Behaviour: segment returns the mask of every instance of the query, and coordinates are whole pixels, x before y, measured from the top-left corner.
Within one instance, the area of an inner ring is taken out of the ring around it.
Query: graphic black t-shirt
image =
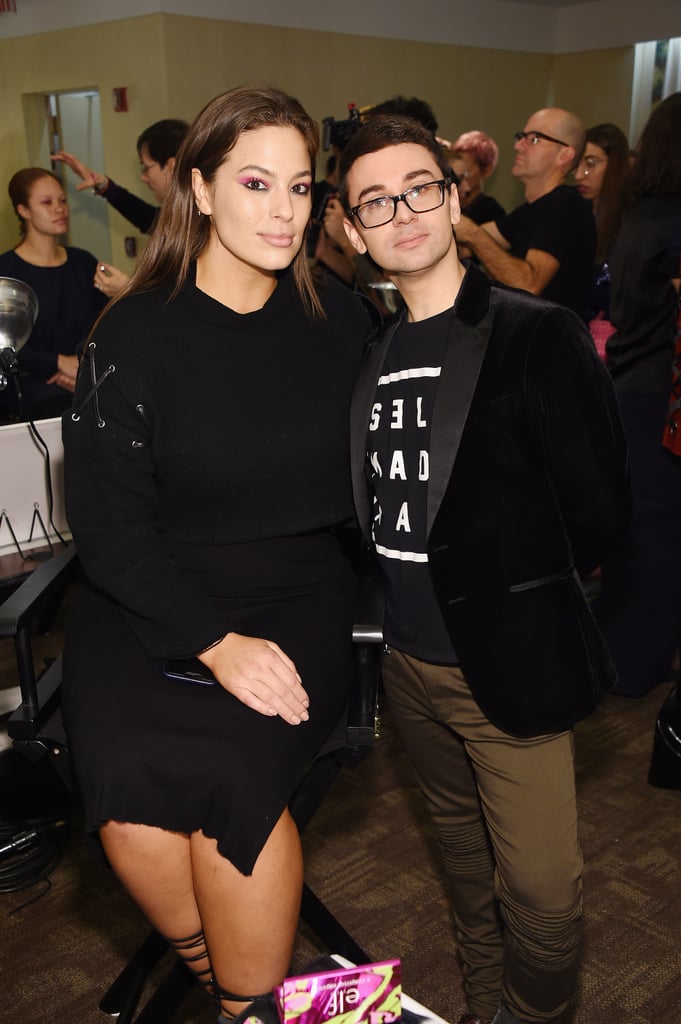
[[[448,310],[432,318],[414,323],[404,322],[396,331],[377,386],[367,439],[368,457],[374,493],[372,536],[386,581],[386,611],[384,635],[388,644],[424,660],[455,665],[457,659],[436,600],[429,569],[426,545],[426,513],[432,414],[452,312]]]

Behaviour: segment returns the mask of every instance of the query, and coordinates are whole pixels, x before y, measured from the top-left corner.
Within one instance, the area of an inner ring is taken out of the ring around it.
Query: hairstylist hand
[[[61,150],[51,155],[51,160],[55,162],[61,162],[65,164],[83,181],[75,187],[77,191],[82,191],[88,188],[96,188],[102,193],[108,184],[108,179],[105,175],[90,168],[86,165],[74,155]]]
[[[308,711],[309,699],[293,662],[276,643],[265,639],[246,636],[229,632],[220,642],[197,656],[211,671],[221,685],[243,703],[259,713],[270,716],[278,715],[289,724],[297,725],[309,718]]]
[[[127,284],[130,279],[128,275],[114,266],[99,262],[94,277],[94,287],[110,298],[116,296]]]
[[[323,224],[324,230],[328,236],[339,248],[343,252],[350,256],[354,256],[354,250],[347,237],[343,223],[345,219],[345,212],[339,199],[335,198],[330,198],[326,205],[323,220]]]

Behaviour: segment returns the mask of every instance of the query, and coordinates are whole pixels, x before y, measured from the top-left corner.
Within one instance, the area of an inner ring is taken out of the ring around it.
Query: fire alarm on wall
[[[112,91],[113,108],[115,112],[127,112],[128,110],[127,87],[115,87]]]

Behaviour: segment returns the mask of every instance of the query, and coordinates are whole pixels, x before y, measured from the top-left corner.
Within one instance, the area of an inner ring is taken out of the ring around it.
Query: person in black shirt
[[[585,132],[581,121],[573,114],[558,108],[548,108],[536,112],[529,118],[524,130],[515,134],[516,157],[511,172],[524,183],[526,201],[501,219],[479,226],[464,215],[456,226],[457,241],[468,247],[494,280],[544,297],[572,309],[587,321],[590,316],[589,294],[596,241],[596,230],[590,205],[565,180],[578,161],[585,144]]]
[[[478,225],[499,219],[505,215],[505,210],[497,200],[484,193],[484,183],[493,173],[497,164],[499,153],[498,147],[494,140],[484,132],[475,130],[464,133],[451,143],[441,140],[447,151],[447,160],[458,179],[458,189],[462,211]]]
[[[19,376],[0,396],[0,419],[42,419],[60,415],[70,404],[76,381],[79,349],[105,303],[104,298],[92,285],[97,259],[86,250],[61,244],[69,226],[69,207],[62,185],[53,173],[43,168],[24,168],[14,173],[7,189],[20,223],[21,240],[17,246],[0,255],[0,276],[21,280],[32,288],[38,299],[38,314],[29,339],[17,355]]]
[[[374,118],[349,141],[339,161],[339,188],[348,236],[358,252],[368,252],[399,289],[406,307],[371,345],[355,386],[351,420],[353,481],[357,516],[366,541],[375,548],[386,584],[384,683],[393,715],[432,813],[450,889],[458,949],[463,961],[467,1007],[458,1024],[550,1022],[564,1011],[574,991],[578,972],[582,865],[575,798],[572,726],[591,712],[615,675],[578,578],[598,564],[614,533],[626,524],[629,508],[626,447],[612,384],[585,326],[573,312],[522,291],[495,286],[477,266],[460,262],[453,235],[461,212],[438,142],[411,119],[395,117]]]
[[[629,442],[635,507],[630,529],[603,563],[600,593],[593,609],[612,651],[619,675],[616,691],[631,697],[641,697],[668,677],[678,651],[681,634],[681,547],[678,530],[681,513],[681,459],[662,446],[672,381],[679,308],[679,283],[678,240],[673,244],[681,215],[681,91],[664,99],[654,110],[642,132],[628,184],[629,197],[611,253],[611,318],[616,330],[606,342],[607,366],[612,376]]]
[[[177,152],[188,130],[187,122],[175,119],[165,119],[148,126],[138,137],[136,147],[140,162],[141,180],[150,189],[158,203],[162,202],[170,186],[175,165]],[[82,179],[82,183],[76,187],[79,192],[91,187],[95,194],[101,196],[127,220],[141,232],[147,234],[151,231],[158,214],[158,207],[134,195],[107,176],[88,167],[75,155],[61,150],[52,155],[52,160],[64,163]],[[116,295],[127,284],[128,276],[113,265],[100,263],[95,274],[95,286],[109,297]]]
[[[341,524],[353,521],[348,435],[351,392],[370,324],[362,302],[332,278],[316,287],[304,248],[319,130],[298,102],[277,90],[241,87],[216,98],[199,114],[180,151],[171,189],[130,286],[109,306],[86,346],[71,413],[64,418],[66,512],[86,578],[67,623],[62,704],[89,831],[97,831],[113,868],[153,923],[216,997],[221,1022],[242,1012],[244,1005],[282,980],[290,965],[302,890],[302,847],[287,804],[312,759],[343,713],[352,672],[352,625],[356,579],[341,542]],[[176,678],[175,660],[195,659],[212,686]]]

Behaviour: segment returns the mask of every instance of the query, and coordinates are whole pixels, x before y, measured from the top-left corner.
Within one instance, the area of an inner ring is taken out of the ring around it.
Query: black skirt
[[[229,546],[189,546],[182,560],[204,591],[218,603],[233,631],[274,641],[294,661],[310,699],[309,722],[294,726],[251,710],[221,687],[170,680],[147,654],[115,602],[86,584],[78,589],[67,625],[64,661],[63,706],[66,727],[90,832],[109,820],[145,824],[183,833],[200,831],[217,841],[219,851],[244,874],[250,874],[261,850],[311,760],[343,715],[352,673],[352,623],[356,579],[332,532],[323,532]]]

